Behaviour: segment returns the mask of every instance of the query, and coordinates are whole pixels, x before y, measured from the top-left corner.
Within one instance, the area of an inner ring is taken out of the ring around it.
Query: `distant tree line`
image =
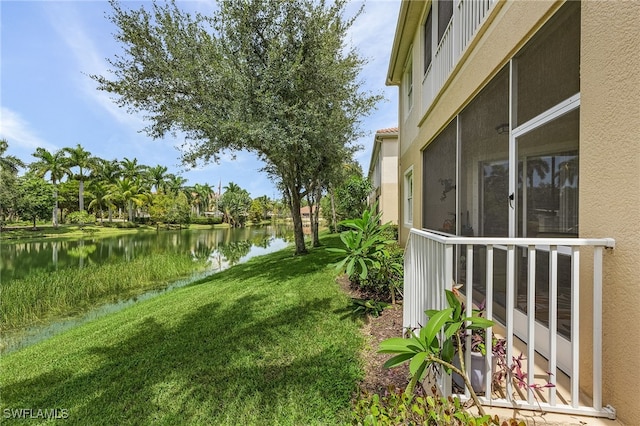
[[[290,217],[286,203],[281,200],[274,200],[265,195],[252,199],[248,191],[233,182],[216,189],[208,183],[188,185],[186,178],[168,172],[168,167],[160,165],[150,166],[139,163],[137,159],[107,160],[94,156],[80,145],[51,152],[43,148],[37,148],[30,163],[6,154],[9,144],[5,139],[0,139],[0,227],[12,222],[29,221],[35,227],[37,222],[49,219],[54,227],[64,223],[104,223],[123,222],[202,223],[210,224],[223,222],[235,227],[244,226],[247,221],[255,222]],[[323,203],[323,214],[330,226],[336,221],[352,216],[353,212],[360,209],[368,193],[363,191],[360,198],[354,190],[354,179],[365,186],[369,185],[362,177],[359,165],[344,166],[344,185],[337,191],[341,194],[333,208],[328,196]]]

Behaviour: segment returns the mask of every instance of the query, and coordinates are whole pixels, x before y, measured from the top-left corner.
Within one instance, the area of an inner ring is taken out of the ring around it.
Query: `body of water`
[[[195,272],[191,277],[170,283],[164,287],[129,298],[97,307],[81,315],[26,329],[3,334],[0,351],[6,353],[42,340],[83,323],[178,287],[186,285],[256,256],[280,250],[286,247],[292,239],[291,229],[285,226],[269,226],[228,229],[191,230],[130,233],[106,238],[86,238],[75,241],[60,241],[50,240],[9,244],[2,243],[0,261],[0,283],[5,285],[14,280],[45,271],[53,273],[64,268],[84,268],[90,265],[100,265],[106,263],[121,263],[123,268],[127,268],[127,262],[137,257],[165,253],[182,254],[196,260],[206,260],[206,271]]]

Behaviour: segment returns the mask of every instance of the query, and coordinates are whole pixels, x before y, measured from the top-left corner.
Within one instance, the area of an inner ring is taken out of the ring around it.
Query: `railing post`
[[[603,272],[602,268],[603,256],[603,247],[594,247],[594,254],[593,291],[593,407],[597,410],[602,410],[602,317],[602,278]]]
[[[579,380],[580,372],[579,359],[580,361],[579,352],[580,347],[579,334],[579,304],[580,290],[579,286],[580,252],[578,246],[572,247],[571,264],[571,286],[572,290],[571,295],[571,344],[572,356],[571,379],[571,405],[576,409],[579,405]]]

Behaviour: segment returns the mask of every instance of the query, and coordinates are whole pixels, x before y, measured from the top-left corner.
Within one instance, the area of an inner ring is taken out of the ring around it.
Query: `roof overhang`
[[[374,159],[375,160],[379,154],[379,153],[383,139],[392,138],[398,139],[398,127],[392,128],[382,129],[377,131],[374,137],[374,142],[370,159],[368,172],[367,176],[371,179],[375,165]]]
[[[422,12],[426,4],[430,4],[430,1],[403,0],[400,9],[396,29],[386,81],[386,85],[400,85],[402,78],[405,64],[410,53],[409,51],[413,41],[414,35],[421,21]]]

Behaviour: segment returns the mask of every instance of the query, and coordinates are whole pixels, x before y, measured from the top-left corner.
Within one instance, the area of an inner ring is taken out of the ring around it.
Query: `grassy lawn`
[[[306,256],[294,257],[292,249],[256,258],[190,286],[179,289],[102,318],[33,346],[0,358],[1,384],[0,410],[4,422],[11,423],[7,409],[32,409],[32,416],[40,409],[66,409],[68,423],[85,425],[138,424],[254,424],[277,425],[340,424],[349,419],[351,397],[362,374],[359,352],[363,342],[356,323],[343,318],[348,301],[335,282],[336,271],[326,265],[335,259],[321,247]],[[338,245],[339,238],[332,236],[323,239],[325,245]],[[14,423],[30,423],[21,418]]]

